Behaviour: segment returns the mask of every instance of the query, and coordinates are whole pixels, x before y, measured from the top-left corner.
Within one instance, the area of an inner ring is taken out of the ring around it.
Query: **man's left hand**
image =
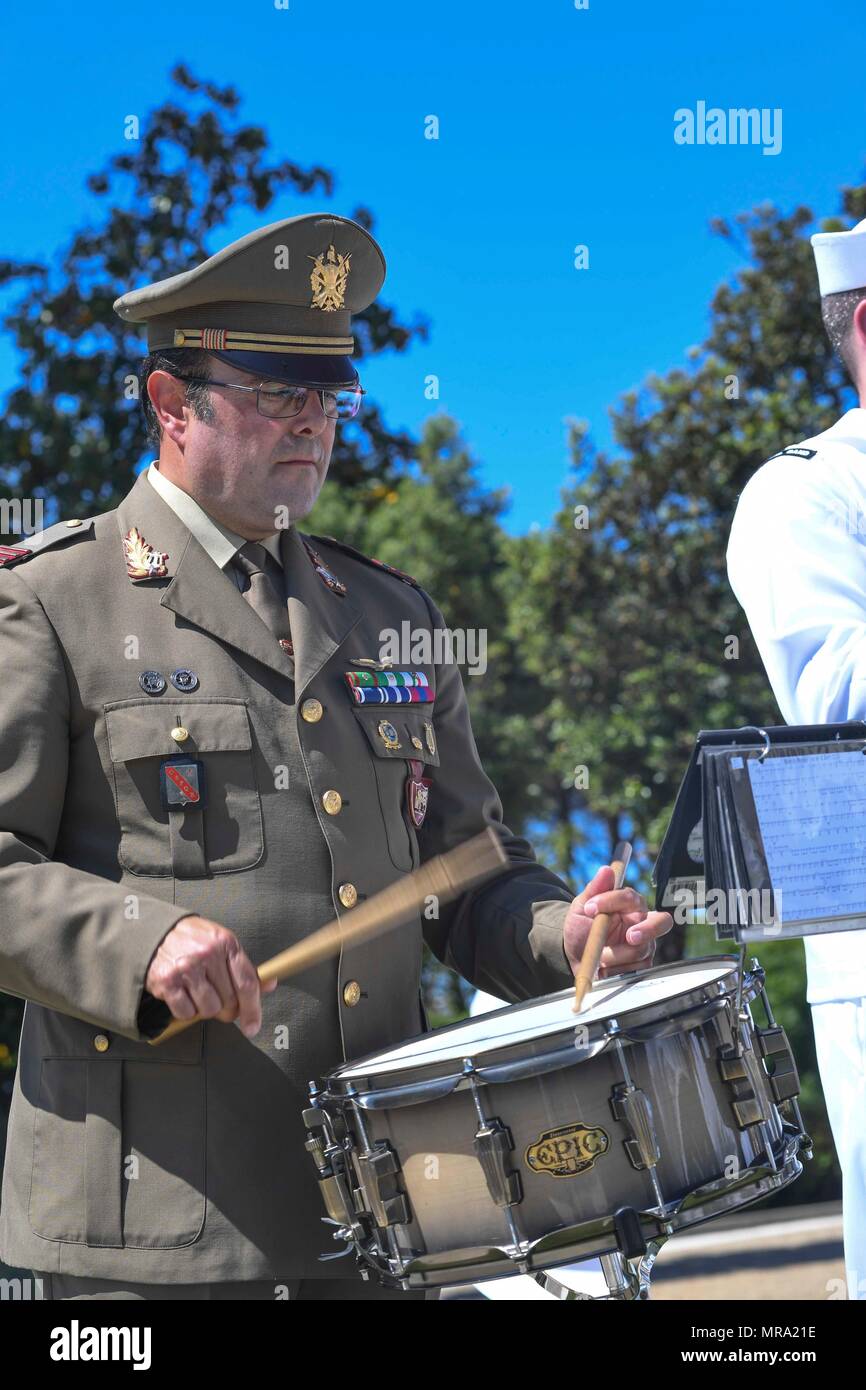
[[[564,948],[575,975],[595,917],[602,911],[610,914],[607,942],[601,957],[598,973],[599,978],[626,970],[647,968],[651,965],[657,939],[671,930],[673,923],[671,914],[664,912],[648,912],[645,898],[630,887],[614,889],[614,870],[609,864],[600,868],[584,890],[571,904],[564,926]]]

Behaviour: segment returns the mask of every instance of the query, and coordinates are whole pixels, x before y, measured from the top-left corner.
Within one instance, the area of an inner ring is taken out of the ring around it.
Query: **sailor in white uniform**
[[[740,496],[727,549],[728,579],[748,619],[780,709],[789,725],[866,719],[866,218],[850,231],[813,235],[824,322],[831,342],[857,389],[860,404],[823,432],[782,450],[757,470]],[[843,1177],[843,1223],[848,1297],[866,1300],[866,931],[818,934],[805,938],[808,985],[820,1076]]]

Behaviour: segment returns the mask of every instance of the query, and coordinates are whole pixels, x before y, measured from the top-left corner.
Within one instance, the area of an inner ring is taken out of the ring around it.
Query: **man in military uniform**
[[[458,667],[445,661],[395,673],[378,659],[380,634],[405,622],[431,639],[446,621],[416,581],[328,538],[304,536],[294,523],[311,509],[327,472],[337,424],[358,412],[361,385],[352,362],[351,314],[372,303],[385,277],[380,247],[357,223],[316,214],[280,221],[244,237],[188,272],[121,296],[114,308],[126,321],[148,324],[143,399],[160,451],[115,512],[54,525],[35,541],[7,548],[0,574],[0,660],[3,670],[0,798],[0,987],[27,1000],[10,1125],[0,1215],[0,1257],[39,1272],[51,1297],[421,1297],[363,1282],[349,1260],[324,1267],[322,1212],[301,1118],[308,1084],[344,1061],[404,1040],[426,1027],[418,998],[423,943],[477,986],[516,1001],[569,985],[596,908],[615,913],[603,970],[641,966],[672,922],[602,868],[579,898],[502,824],[500,800],[478,761]],[[352,947],[277,988],[261,989],[254,966],[486,826],[496,828],[510,862],[503,876],[378,940]],[[155,1047],[148,1043],[170,1019],[206,1018]]]
[[[813,235],[824,322],[832,345],[847,368],[858,393],[859,405],[824,432],[782,449],[757,471],[740,496],[727,551],[729,581],[746,613],[780,709],[791,725],[866,719],[866,297],[866,219],[850,231]],[[843,1176],[843,1227],[849,1297],[866,1299],[866,931],[817,934],[805,938],[808,987],[822,1085]]]

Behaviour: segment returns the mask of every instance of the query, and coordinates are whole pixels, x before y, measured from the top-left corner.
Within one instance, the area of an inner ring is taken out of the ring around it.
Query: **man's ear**
[[[185,437],[186,425],[184,410],[186,403],[186,384],[162,369],[151,372],[147,382],[147,389],[149,397],[163,433],[177,443],[181,443]]]
[[[852,330],[858,350],[858,356],[866,353],[866,297],[857,304],[852,317]]]

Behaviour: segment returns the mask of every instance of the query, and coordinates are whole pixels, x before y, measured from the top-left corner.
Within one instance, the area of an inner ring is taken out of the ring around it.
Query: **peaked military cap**
[[[147,324],[148,349],[197,348],[211,352],[226,363],[264,378],[309,385],[354,385],[359,377],[352,358],[351,315],[364,309],[376,298],[385,278],[385,261],[379,245],[363,227],[350,219],[330,214],[305,214],[272,223],[240,238],[190,270],[124,294],[114,302],[114,311],[125,321]]]

